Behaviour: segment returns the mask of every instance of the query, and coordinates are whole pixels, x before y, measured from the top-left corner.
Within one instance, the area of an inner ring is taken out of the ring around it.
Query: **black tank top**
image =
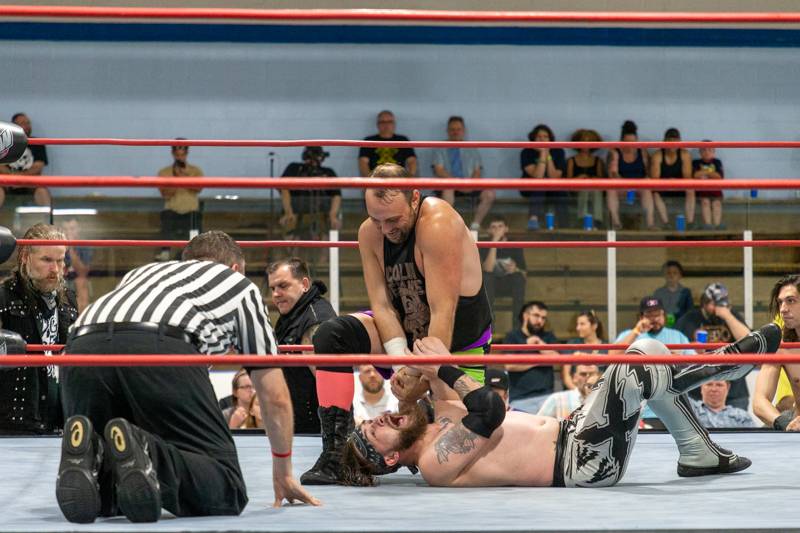
[[[392,305],[397,312],[410,348],[414,340],[427,336],[430,320],[430,308],[425,290],[425,279],[416,264],[414,256],[416,238],[415,229],[404,243],[395,244],[384,237],[384,274]],[[451,352],[462,351],[477,341],[486,330],[491,327],[491,309],[483,283],[475,296],[460,296],[457,304],[451,346]]]
[[[661,168],[661,178],[683,178],[681,151],[678,151],[677,157],[674,163],[670,165],[666,163],[666,152],[663,148],[661,151],[662,155]]]
[[[617,148],[618,156],[618,172],[621,178],[646,178],[646,172],[642,150],[637,150],[637,156],[635,160],[629,163],[625,161],[622,152]]]
[[[585,175],[589,177],[597,177],[597,173],[598,161],[597,157],[594,158],[594,163],[589,166],[584,167],[579,165],[576,157],[572,157],[573,165],[573,176]]]

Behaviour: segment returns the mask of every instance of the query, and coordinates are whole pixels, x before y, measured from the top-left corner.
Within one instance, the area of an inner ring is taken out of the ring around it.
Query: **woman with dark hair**
[[[607,176],[604,161],[599,157],[592,154],[596,149],[582,148],[577,150],[577,154],[567,161],[566,178],[603,178]],[[602,223],[604,214],[603,193],[599,190],[587,190],[577,192],[577,213],[579,220],[583,220],[584,216],[591,214],[595,223]],[[587,129],[578,129],[572,136],[571,141],[576,142],[599,142],[603,139],[595,130]],[[590,199],[592,203],[592,211],[588,211]],[[621,229],[621,225],[614,225],[614,229]]]
[[[520,154],[522,178],[545,179],[559,179],[563,177],[566,169],[566,164],[564,150],[560,148],[541,148],[535,149],[526,147]],[[568,206],[566,201],[570,193],[564,191],[520,191],[521,195],[529,199],[529,213],[528,230],[538,230],[540,226],[539,216],[543,214],[546,200],[554,206],[557,225],[562,227],[568,225]],[[555,137],[553,132],[547,125],[539,124],[527,135],[530,142],[555,142]]]
[[[604,328],[602,322],[594,310],[584,310],[577,315],[575,325],[575,329],[578,335],[577,338],[570,340],[570,344],[601,344],[605,342],[604,337]],[[562,365],[561,374],[563,384],[565,389],[571,389],[575,388],[572,378],[572,365],[567,364]],[[579,351],[575,351],[573,355],[607,353],[606,350]]]
[[[610,178],[622,178],[643,179],[649,177],[649,152],[644,148],[626,148],[610,150],[608,154],[608,173]],[[647,190],[638,191],[645,219],[645,225],[647,229],[655,229],[653,199],[652,191]],[[613,228],[622,227],[619,212],[619,190],[608,190],[606,198]],[[628,120],[622,125],[620,140],[624,142],[638,142],[638,128],[635,122]],[[668,222],[665,217],[664,223]]]
[[[655,179],[692,179],[692,159],[688,150],[682,149],[669,148],[657,150],[651,159],[651,177]],[[679,197],[682,193],[678,191],[653,191],[654,204],[663,223],[668,224],[667,209],[662,197]],[[695,208],[696,199],[694,190],[685,190],[685,219],[687,228],[694,228]],[[681,134],[677,128],[670,128],[665,131],[663,140],[667,142],[677,142],[681,140]]]

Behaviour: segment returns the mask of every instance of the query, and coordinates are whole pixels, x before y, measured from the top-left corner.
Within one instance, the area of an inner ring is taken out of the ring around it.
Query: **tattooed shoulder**
[[[436,442],[434,446],[436,453],[438,464],[447,463],[451,454],[466,454],[472,451],[476,448],[476,443],[477,435],[463,426],[453,426],[442,435]]]
[[[441,428],[443,428],[449,424],[452,424],[452,420],[448,417],[444,416],[437,418],[437,421],[439,424]]]

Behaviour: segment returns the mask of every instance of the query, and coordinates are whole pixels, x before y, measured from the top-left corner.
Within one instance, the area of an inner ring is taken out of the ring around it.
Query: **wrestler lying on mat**
[[[678,475],[685,477],[738,472],[750,466],[750,461],[716,445],[696,419],[683,393],[700,386],[705,381],[734,379],[749,372],[754,365],[707,365],[611,364],[583,405],[563,421],[519,412],[506,412],[504,402],[489,387],[481,385],[454,366],[418,366],[430,383],[434,398],[454,390],[462,401],[434,401],[434,422],[430,423],[419,405],[402,414],[385,414],[376,419],[364,422],[351,433],[343,460],[343,477],[351,485],[374,485],[374,476],[394,472],[401,466],[417,467],[430,485],[454,487],[497,486],[534,486],[601,487],[615,485],[623,477],[637,434],[641,409],[648,403],[666,426],[679,448]],[[774,353],[780,344],[781,332],[775,324],[769,324],[715,353]],[[630,345],[626,353],[654,355],[670,354],[665,345],[653,339],[642,339]],[[437,338],[429,337],[415,342],[414,353],[418,355],[447,355],[444,346]]]

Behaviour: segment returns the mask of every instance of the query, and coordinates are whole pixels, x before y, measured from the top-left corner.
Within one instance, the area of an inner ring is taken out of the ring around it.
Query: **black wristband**
[[[786,410],[781,413],[773,422],[773,429],[781,431],[785,431],[789,423],[793,420],[794,416],[794,410]]]
[[[461,377],[465,375],[465,373],[457,367],[449,365],[441,365],[437,373],[437,377],[447,384],[450,388],[454,388],[455,382]]]

